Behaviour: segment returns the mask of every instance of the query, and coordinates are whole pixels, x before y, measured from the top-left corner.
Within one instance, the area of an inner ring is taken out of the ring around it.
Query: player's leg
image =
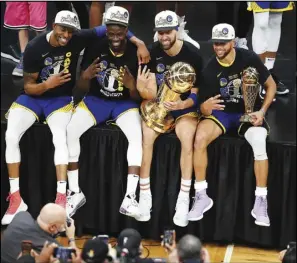
[[[208,163],[207,149],[208,145],[222,134],[225,133],[229,126],[230,121],[227,114],[223,112],[217,111],[213,111],[212,115],[207,117],[198,124],[195,137],[194,146],[194,157],[193,161],[195,174],[195,199],[191,209],[188,216],[188,221],[195,221],[199,220],[203,218],[203,213],[207,211],[212,207],[213,203],[212,199],[209,198],[206,192],[208,185],[206,179],[206,171]]]
[[[179,139],[181,143],[181,154],[180,158],[181,176],[181,186],[176,205],[176,212],[173,219],[174,223],[180,227],[184,227],[188,225],[188,216],[190,200],[190,196],[189,195],[191,186],[191,182],[193,170],[193,151],[194,139],[198,122],[198,116],[196,112],[191,112],[197,116],[185,115],[181,116],[177,120],[175,130],[176,134]]]
[[[80,137],[89,129],[96,124],[100,123],[106,119],[106,114],[107,106],[98,98],[91,96],[87,96],[77,106],[67,127],[67,140],[68,152],[69,156],[68,159],[69,163],[68,166],[68,170],[69,194],[67,200],[67,205],[66,209],[67,213],[70,217],[74,215],[77,209],[83,205],[86,201],[85,197],[80,189],[79,184],[79,158],[81,149],[80,148]]]
[[[57,185],[57,191],[56,198],[55,202],[65,208],[66,208],[66,199],[67,177],[68,153],[66,137],[66,128],[71,118],[72,114],[73,106],[71,102],[71,97],[61,97],[59,98],[52,98],[44,101],[44,114],[46,118],[46,121],[51,131],[53,139],[53,143],[55,148],[54,157],[54,163],[56,167]]]
[[[268,209],[267,198],[267,189],[268,167],[268,159],[266,150],[266,146],[267,130],[263,127],[251,127],[245,132],[244,136],[251,146],[253,150],[254,156],[254,170],[256,178],[256,187],[255,194],[256,198],[252,212],[252,216],[256,219],[255,222],[257,225],[266,226],[270,226],[270,222],[267,209]]]
[[[19,146],[20,140],[28,128],[31,127],[36,120],[36,114],[40,114],[40,108],[38,111],[38,107],[29,96],[21,95],[11,107],[8,113],[7,128],[5,136],[6,144],[6,150],[5,154],[8,171],[10,188],[9,199],[9,206],[1,222],[2,225],[6,225],[10,223],[15,215],[20,211],[27,211],[27,206],[22,199],[20,195],[19,186],[19,170],[21,159],[21,155]],[[29,102],[31,104],[29,107]],[[35,112],[33,111],[35,108]]]
[[[127,159],[128,163],[128,171],[127,186],[125,196],[120,208],[120,213],[133,217],[137,217],[140,213],[138,204],[136,200],[136,189],[138,184],[140,172],[140,168],[142,160],[142,140],[141,119],[138,108],[138,106],[135,102],[131,101],[124,101],[122,102],[118,102],[114,109],[112,117],[116,119],[116,123],[125,135],[128,141]]]
[[[274,71],[274,65],[279,44],[281,36],[281,25],[283,12],[270,12],[269,19],[267,36],[268,44],[265,61],[265,65],[270,72],[273,78],[277,85],[277,89],[276,94],[281,95],[289,93],[289,89],[286,87],[284,83],[279,80]]]
[[[142,144],[143,150],[142,161],[140,171],[140,187],[139,204],[140,216],[135,219],[141,221],[150,221],[151,214],[150,216],[152,205],[152,198],[150,186],[150,172],[152,160],[154,143],[156,139],[160,134],[152,129],[153,128],[148,127],[146,123],[142,120]]]
[[[30,28],[34,30],[36,33],[38,35],[42,33],[46,30],[47,26],[47,2],[28,2],[30,16],[29,17]]]

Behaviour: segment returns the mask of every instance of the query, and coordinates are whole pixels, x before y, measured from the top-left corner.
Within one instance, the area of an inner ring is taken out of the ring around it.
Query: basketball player
[[[251,146],[254,154],[254,168],[256,179],[255,203],[252,212],[256,224],[262,226],[269,226],[270,222],[267,210],[267,192],[268,160],[266,150],[266,141],[268,125],[265,120],[265,114],[273,100],[276,90],[276,85],[272,77],[267,69],[256,54],[251,51],[239,48],[234,48],[235,42],[235,32],[233,27],[228,24],[218,24],[212,28],[212,41],[215,54],[210,60],[202,72],[203,84],[199,92],[201,101],[200,109],[203,116],[197,128],[194,147],[194,166],[196,181],[194,187],[196,192],[194,203],[188,217],[189,221],[196,221],[203,218],[203,214],[213,206],[213,200],[209,198],[206,192],[207,186],[206,177],[207,159],[207,146],[218,137],[233,128],[239,128],[239,134],[243,135]],[[259,83],[267,89],[267,93],[263,103],[261,106],[258,96],[254,112],[250,114],[251,118],[250,123],[240,125],[239,119],[245,112],[241,88],[242,84],[241,76],[243,71],[248,67],[256,68],[259,74]]]
[[[32,126],[35,121],[41,117],[45,117],[53,136],[53,141],[55,148],[55,152],[54,161],[56,166],[57,180],[57,190],[56,203],[64,207],[66,206],[66,185],[68,157],[68,153],[66,141],[66,127],[71,117],[73,108],[72,101],[72,90],[75,84],[77,63],[80,52],[85,47],[88,42],[103,36],[105,37],[106,27],[99,27],[92,29],[80,30],[79,21],[77,15],[69,11],[61,11],[56,16],[52,31],[46,34],[41,35],[31,41],[25,51],[24,58],[24,89],[22,93],[12,105],[8,114],[8,121],[6,135],[6,160],[8,168],[10,187],[9,206],[2,220],[3,225],[9,224],[17,212],[27,210],[27,206],[21,198],[19,190],[19,168],[21,159],[19,146],[19,142],[22,136],[28,128]],[[68,177],[69,185],[69,195],[67,201],[67,212],[70,216],[76,211],[79,206],[85,202],[85,198],[78,185],[78,175],[70,173]],[[141,42],[133,36],[129,39],[140,46],[142,50],[146,50],[143,55],[146,57],[148,52]]]
[[[174,10],[174,11],[178,16],[179,22],[178,33],[177,38],[186,41],[192,44],[197,48],[200,49],[200,44],[195,40],[191,38],[188,34],[188,30],[185,30],[186,23],[184,14],[185,12],[186,5],[190,3],[181,1],[171,2],[167,2],[157,1],[156,3],[156,7],[157,13],[161,12],[163,10]],[[157,31],[154,35],[154,42],[158,42],[158,38]],[[172,4],[173,5],[175,6],[173,8]]]
[[[158,88],[160,87],[163,81],[164,75],[173,64],[177,62],[184,62],[189,64],[194,68],[196,75],[196,82],[190,92],[183,94],[181,100],[174,102],[169,102],[163,104],[172,114],[175,119],[175,131],[177,136],[181,142],[181,155],[180,162],[182,178],[181,181],[181,186],[176,205],[176,212],[173,219],[174,223],[179,226],[184,227],[188,224],[187,216],[189,209],[189,194],[193,169],[193,144],[198,118],[196,105],[200,74],[203,64],[202,58],[199,51],[195,46],[188,42],[177,39],[178,25],[178,16],[174,12],[166,10],[157,14],[155,18],[155,30],[158,35],[158,42],[154,42],[150,50],[152,59],[149,70],[139,68],[138,74],[137,85],[138,90],[143,99],[152,99],[156,97]],[[141,215],[135,219],[139,221],[146,221],[150,220],[150,212],[152,205],[152,198],[150,188],[150,170],[154,143],[156,139],[160,134],[147,126],[144,121],[142,122],[143,138],[143,157],[140,176],[140,195],[139,204]]]
[[[127,153],[128,167],[128,175],[127,190],[124,199],[120,208],[120,213],[133,217],[139,215],[138,204],[135,198],[135,192],[138,185],[142,155],[142,142],[141,121],[138,109],[139,105],[137,102],[140,98],[136,88],[137,64],[137,51],[134,45],[127,41],[125,37],[128,30],[129,14],[127,10],[118,6],[113,6],[108,9],[106,13],[106,19],[107,33],[105,39],[95,41],[87,48],[83,61],[83,71],[78,86],[83,89],[88,89],[88,94],[78,105],[67,128],[67,142],[69,153],[69,172],[78,174],[78,163],[80,152],[80,136],[91,127],[109,120],[113,120],[123,132],[127,138],[129,144]]]
[[[273,69],[280,40],[281,36],[281,28],[282,16],[283,12],[287,11],[292,10],[294,5],[293,2],[285,1],[257,1],[253,2],[249,2],[248,10],[253,11],[254,19],[254,25],[252,37],[252,44],[254,52],[259,55],[259,56],[267,68],[270,72],[273,78],[277,85],[277,89],[276,94],[280,95],[287,94],[289,90],[276,76]],[[266,90],[263,90],[264,95]]]

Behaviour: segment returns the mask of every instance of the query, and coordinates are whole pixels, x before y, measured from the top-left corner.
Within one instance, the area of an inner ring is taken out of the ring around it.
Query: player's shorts
[[[172,110],[171,115],[174,117],[175,121],[176,123],[177,121],[177,120],[185,116],[188,116],[193,117],[198,119],[198,117],[197,108],[193,107],[191,107],[186,109],[173,111]]]
[[[139,104],[131,100],[117,100],[119,101],[108,100],[94,96],[86,96],[78,105],[77,107],[87,110],[90,114],[94,121],[94,125],[100,124],[107,121],[114,122],[123,114],[129,111],[135,111],[139,112]]]
[[[11,106],[9,110],[16,108],[22,108],[29,111],[35,115],[37,122],[41,116],[46,118],[47,120],[53,113],[58,112],[72,112],[74,108],[73,107],[72,97],[70,96],[57,97],[43,98],[35,97],[24,94],[19,96],[16,100]],[[8,117],[9,111],[7,112],[6,118]]]
[[[10,2],[6,1],[6,8],[4,18],[4,27],[11,29],[17,30],[24,29],[32,29],[36,31],[42,31],[46,29],[47,25],[47,1],[41,2],[26,2],[28,1],[20,2]]]
[[[294,7],[294,2],[286,1],[257,1],[253,2],[248,2],[248,10],[256,13],[261,12],[282,12],[292,10]]]
[[[202,119],[210,119],[214,121],[221,129],[223,133],[224,134],[231,130],[232,129],[238,129],[238,133],[240,136],[244,135],[244,134],[248,128],[254,126],[250,123],[242,123],[239,121],[241,116],[244,114],[242,113],[230,113],[222,111],[217,110],[213,110],[212,114],[209,116],[203,116]],[[263,123],[262,127],[266,128],[269,135],[270,129],[270,128],[266,120],[264,120]]]

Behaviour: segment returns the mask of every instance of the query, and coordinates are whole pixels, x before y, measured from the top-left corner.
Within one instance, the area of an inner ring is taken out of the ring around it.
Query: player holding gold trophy
[[[197,105],[197,95],[202,67],[202,58],[197,48],[191,44],[178,39],[178,17],[173,11],[162,11],[155,16],[155,31],[157,31],[158,41],[153,44],[150,50],[151,58],[151,63],[143,68],[139,67],[137,82],[137,88],[142,98],[146,100],[154,100],[149,102],[145,101],[141,106],[143,138],[143,156],[140,177],[140,193],[139,204],[140,216],[135,218],[139,221],[147,221],[151,219],[150,211],[152,207],[152,197],[150,189],[150,172],[153,150],[153,146],[156,139],[161,133],[168,132],[175,128],[175,132],[181,143],[181,155],[180,159],[181,173],[181,188],[177,199],[176,210],[173,220],[176,225],[184,227],[188,224],[187,216],[189,209],[190,199],[189,194],[193,169],[193,144],[196,127],[198,122]]]

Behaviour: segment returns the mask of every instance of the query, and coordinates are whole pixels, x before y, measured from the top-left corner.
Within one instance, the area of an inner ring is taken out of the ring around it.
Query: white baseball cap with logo
[[[175,29],[178,30],[179,23],[178,22],[178,17],[176,13],[172,11],[167,10],[159,13],[155,16],[155,26],[154,31],[164,31],[171,30]]]
[[[118,6],[112,6],[106,11],[105,16],[105,23],[106,25],[115,24],[122,25],[127,27],[129,23],[129,14],[128,10],[122,7]]]
[[[81,29],[79,20],[77,15],[73,12],[67,10],[63,10],[63,11],[58,12],[55,18],[55,19],[54,23],[60,25],[67,27],[68,27],[72,28],[76,30],[80,30]]]
[[[225,23],[221,23],[214,26],[212,30],[212,35],[211,42],[224,43],[230,42],[231,41],[235,39],[235,31],[233,26],[229,24]]]

